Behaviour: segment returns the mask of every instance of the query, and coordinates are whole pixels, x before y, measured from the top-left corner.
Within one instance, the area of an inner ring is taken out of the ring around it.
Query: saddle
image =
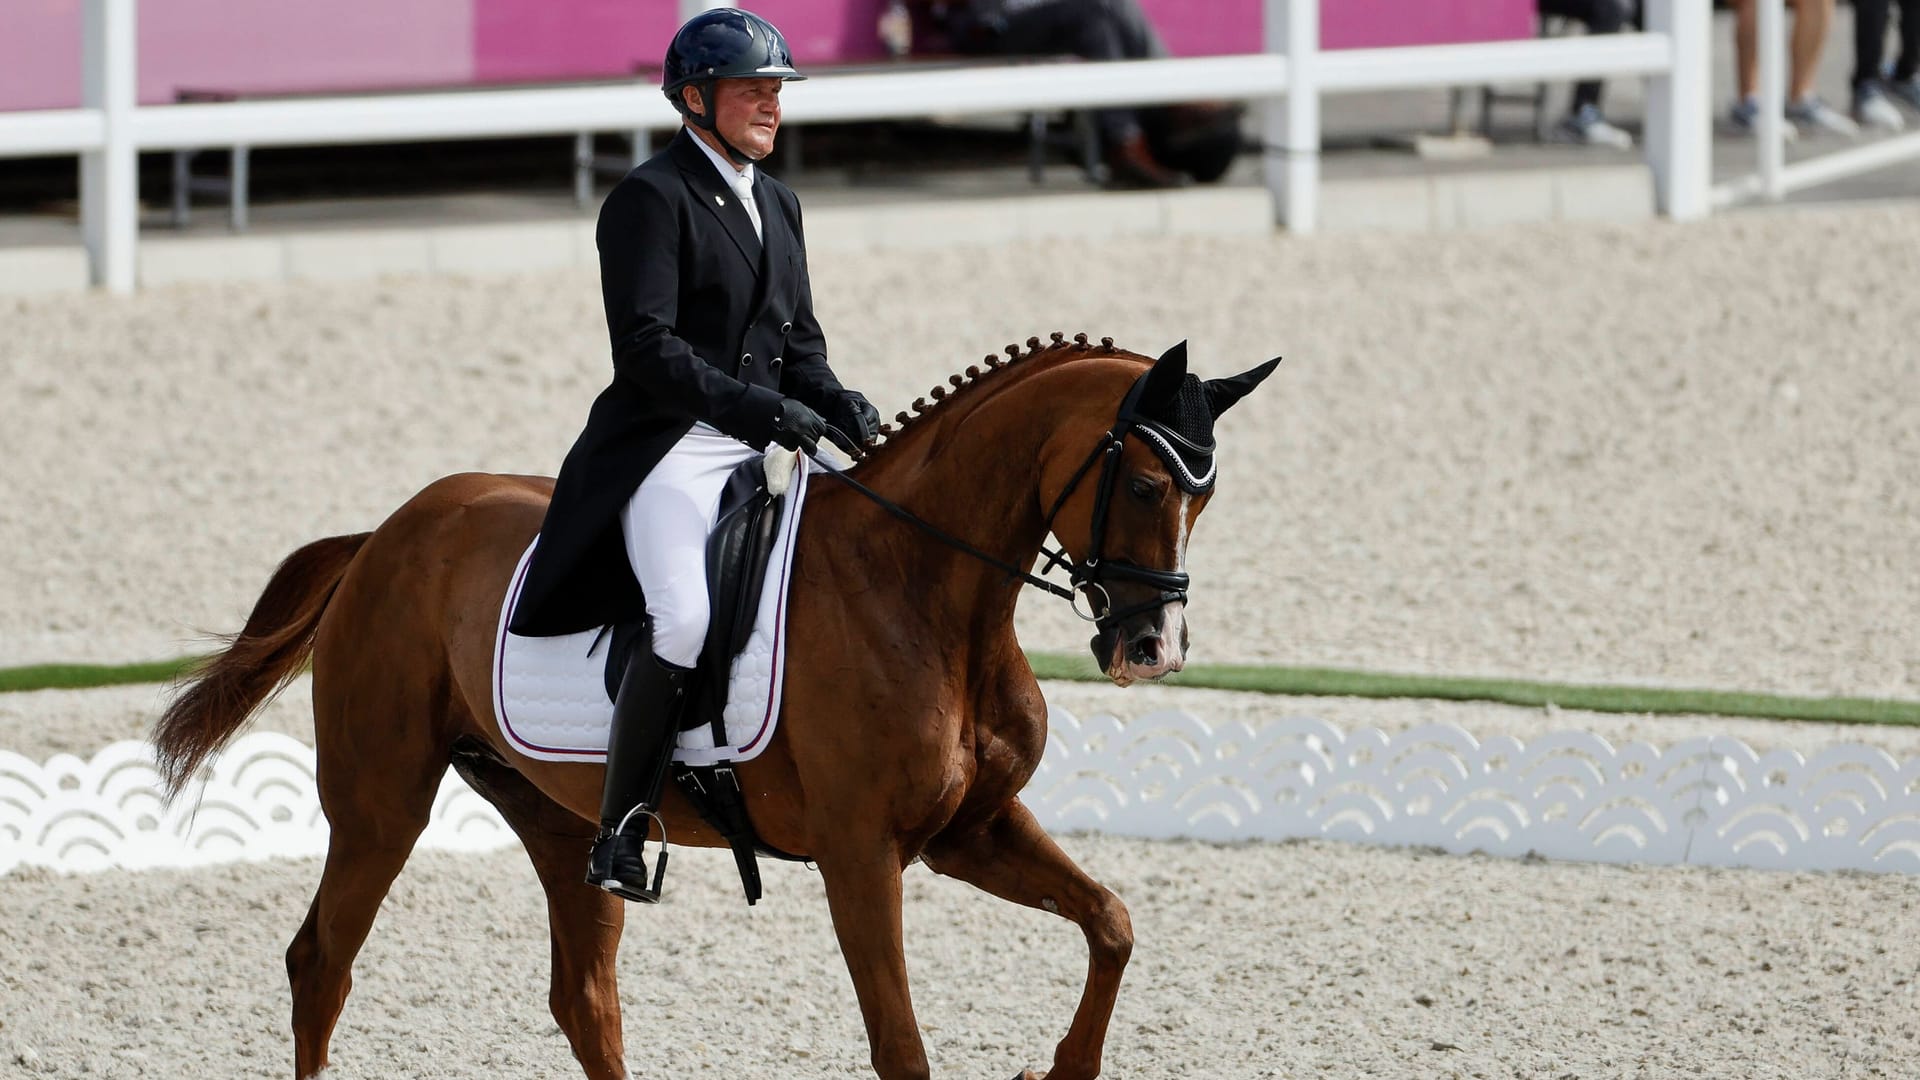
[[[723,489],[718,519],[705,547],[712,618],[693,681],[693,698],[681,722],[682,731],[708,724],[718,746],[726,743],[723,711],[733,664],[751,637],[787,494],[770,490],[764,457],[738,465]],[[755,854],[792,861],[806,860],[763,844],[751,826],[741,789],[731,765],[674,765],[673,778],[703,819],[726,839],[733,852],[749,906],[762,895]],[[615,697],[636,639],[651,633],[645,618],[617,625],[611,632],[604,677],[609,700]]]

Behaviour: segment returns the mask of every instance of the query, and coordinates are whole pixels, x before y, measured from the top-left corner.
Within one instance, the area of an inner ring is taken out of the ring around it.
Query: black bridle
[[[1050,534],[1059,512],[1097,461],[1102,465],[1093,510],[1089,556],[1076,561],[1064,549],[1040,548],[1047,559],[1038,576],[996,557],[930,523],[839,470],[826,471],[901,520],[908,522],[945,544],[1030,585],[1070,601],[1077,616],[1093,623],[1104,634],[1129,617],[1187,599],[1190,580],[1188,573],[1145,567],[1127,560],[1104,558],[1107,524],[1125,438],[1146,421],[1135,410],[1148,378],[1142,375],[1123,400],[1114,423],[1080,465],[1047,514],[1045,525]],[[1107,583],[1113,582],[1144,584],[1158,590],[1156,597],[1116,610]],[[1064,587],[1043,577],[1057,566],[1066,567],[1071,587]],[[1091,614],[1081,612],[1077,597],[1085,590]]]

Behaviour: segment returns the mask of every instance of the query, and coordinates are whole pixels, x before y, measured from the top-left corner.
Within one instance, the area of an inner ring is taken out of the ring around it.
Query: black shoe
[[[1183,187],[1186,182],[1185,176],[1167,168],[1155,159],[1144,135],[1137,133],[1108,147],[1105,159],[1108,170],[1108,186],[1117,189],[1163,189]]]
[[[650,886],[644,855],[645,835],[633,832],[611,833],[603,831],[596,839],[590,855],[587,883],[630,901],[651,904],[659,903],[668,854],[664,844],[659,854]]]

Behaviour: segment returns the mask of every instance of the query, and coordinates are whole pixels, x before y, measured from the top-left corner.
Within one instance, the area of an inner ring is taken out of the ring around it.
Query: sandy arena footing
[[[1909,476],[1920,455],[1920,355],[1906,282],[1920,237],[1920,206],[1893,204],[1622,227],[1552,225],[1437,236],[1149,238],[903,254],[816,254],[812,275],[838,370],[890,413],[989,350],[1055,329],[1105,334],[1146,353],[1187,337],[1200,372],[1221,375],[1284,352],[1282,371],[1222,422],[1221,485],[1191,547],[1195,659],[1920,698],[1920,501]],[[1511,862],[1313,843],[1225,847],[1072,836],[1068,847],[1133,906],[1139,940],[1108,1050],[1108,1075],[1228,1077],[1905,1076],[1916,1053],[1914,879]],[[607,374],[592,274],[560,271],[513,277],[159,288],[122,302],[88,295],[0,301],[0,373],[15,405],[0,433],[11,498],[0,520],[0,664],[151,659],[189,651],[198,632],[233,629],[283,555],[315,536],[366,529],[436,475],[470,469],[551,472]],[[0,1074],[285,1076],[290,1062],[282,953],[318,877],[317,863],[293,861],[181,873],[0,878]],[[858,1073],[867,1050],[816,881],[804,868],[772,867],[768,900],[748,915],[725,859],[692,852],[678,866],[672,904],[631,918],[623,967],[631,1060],[667,1071],[773,1077]],[[523,857],[418,857],[383,910],[336,1042],[342,1075],[572,1072],[546,1010],[543,911]],[[1048,1062],[1085,972],[1078,932],[917,870],[908,875],[909,946],[922,1031],[941,1075],[1000,1075]],[[1483,736],[1579,727],[1659,743],[1711,730],[1806,751],[1844,739],[1914,755],[1914,733],[1408,702],[1286,701],[1285,710],[1392,730],[1448,718]],[[0,749],[85,754],[150,724],[156,688],[0,696]],[[1047,692],[1074,712],[1137,715],[1168,701],[1215,720],[1265,716],[1269,698],[1054,685]],[[1060,604],[1036,595],[1018,615],[1029,648],[1077,652],[1086,634]],[[298,734],[306,720],[299,686],[262,723]]]

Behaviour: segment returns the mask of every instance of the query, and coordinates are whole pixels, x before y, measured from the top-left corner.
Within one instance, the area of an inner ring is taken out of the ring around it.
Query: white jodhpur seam
[[[641,483],[620,514],[629,561],[643,591],[653,627],[653,651],[662,661],[689,668],[699,659],[711,616],[704,549],[716,520],[726,480],[738,465],[761,453],[703,424],[697,424],[670,450]]]

